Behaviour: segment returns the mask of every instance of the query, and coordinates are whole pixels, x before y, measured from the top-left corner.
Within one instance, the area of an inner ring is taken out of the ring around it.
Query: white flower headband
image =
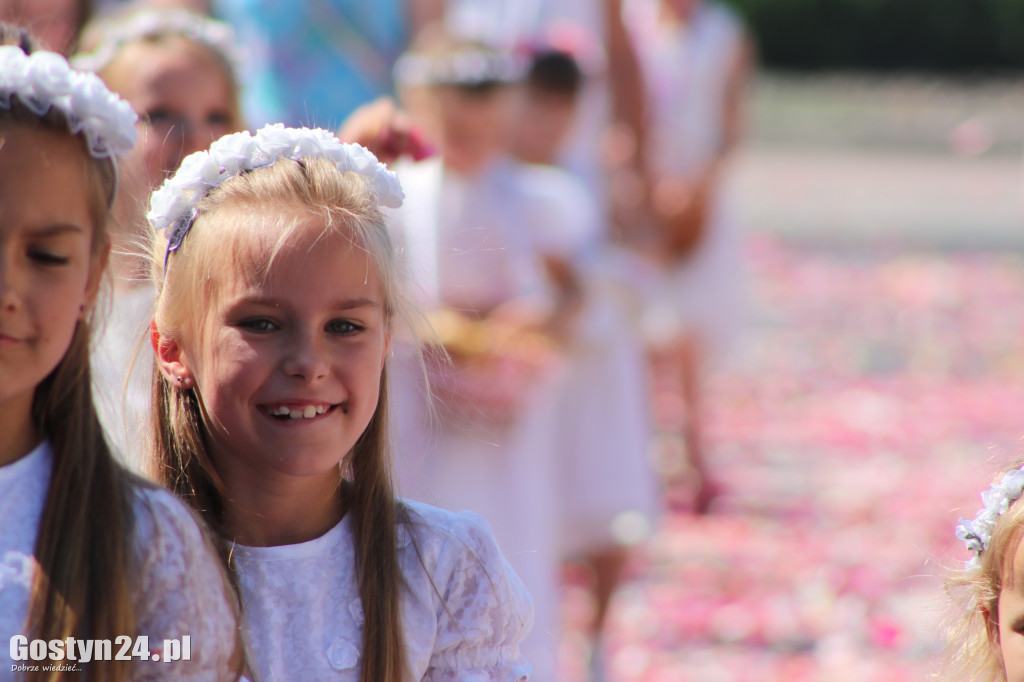
[[[405,197],[396,174],[389,170],[368,150],[360,145],[343,143],[330,132],[322,129],[287,128],[282,124],[273,124],[260,129],[254,137],[247,131],[227,135],[214,142],[209,150],[193,153],[184,159],[176,173],[152,194],[148,218],[153,229],[166,231],[168,239],[165,267],[170,253],[178,249],[196,217],[196,206],[210,189],[254,169],[269,166],[282,159],[298,161],[308,158],[323,158],[334,164],[340,172],[352,171],[369,179],[378,204],[391,208],[399,208]]]
[[[137,117],[130,105],[111,92],[95,74],[73,70],[63,56],[48,51],[35,51],[28,55],[18,46],[0,46],[0,108],[11,109],[11,98],[15,97],[36,116],[44,116],[52,107],[58,110],[67,118],[72,135],[82,133],[86,139],[89,152],[94,158],[103,159],[126,154],[133,148],[137,134],[135,127]]]
[[[89,71],[98,72],[110,64],[125,45],[147,38],[169,35],[179,35],[213,50],[228,66],[234,75],[239,74],[243,61],[231,25],[182,9],[146,9],[131,14],[125,19],[112,19],[101,25],[98,44],[92,52],[77,54],[72,59],[72,64],[77,68]]]
[[[470,87],[496,83],[514,83],[522,80],[528,69],[528,61],[521,56],[510,52],[500,52],[473,46],[467,46],[449,54],[433,56],[416,53],[407,53],[398,60],[394,69],[394,76],[397,83],[406,86],[452,85]]]
[[[964,542],[968,550],[973,551],[975,556],[968,562],[968,568],[973,568],[979,565],[980,556],[990,543],[994,525],[999,517],[1009,509],[1010,505],[1024,494],[1024,465],[1020,468],[1009,472],[987,490],[980,494],[985,508],[980,510],[972,522],[962,518],[956,529],[956,536]]]

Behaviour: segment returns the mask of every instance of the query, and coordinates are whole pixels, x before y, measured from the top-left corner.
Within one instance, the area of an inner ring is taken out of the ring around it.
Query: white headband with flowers
[[[147,38],[170,35],[180,35],[213,51],[229,66],[233,74],[238,74],[244,61],[233,30],[229,24],[183,9],[165,9],[155,8],[137,11],[122,19],[113,19],[105,23],[94,51],[75,55],[71,63],[77,68],[97,73],[111,63],[121,49],[127,44]]]
[[[283,159],[298,161],[309,158],[322,158],[332,163],[342,172],[351,171],[368,178],[376,201],[384,207],[399,208],[405,198],[398,177],[365,148],[359,145],[343,143],[328,130],[307,128],[287,128],[282,124],[272,124],[261,129],[253,136],[247,131],[227,135],[214,142],[208,150],[194,153],[185,158],[175,174],[152,194],[148,218],[152,228],[167,233],[168,245],[165,266],[170,253],[178,249],[196,217],[195,207],[210,189],[254,169],[269,166]]]
[[[503,52],[475,46],[465,46],[449,54],[441,55],[427,55],[411,52],[401,55],[394,68],[394,76],[397,83],[405,87],[444,85],[471,87],[494,83],[508,84],[522,81],[528,69],[528,62],[523,56],[512,52]]]
[[[18,46],[0,46],[0,108],[10,109],[12,97],[16,98],[35,115],[43,116],[53,108],[57,109],[67,118],[71,134],[84,134],[90,155],[99,159],[126,154],[133,148],[137,135],[135,124],[137,117],[131,106],[109,90],[95,74],[81,72],[71,68],[63,55],[45,51],[37,51],[27,54]]]
[[[1009,472],[987,490],[980,494],[985,508],[979,510],[973,522],[962,518],[956,529],[956,536],[964,542],[968,550],[974,552],[974,556],[968,563],[968,568],[979,566],[981,553],[987,548],[991,540],[993,527],[999,517],[1009,509],[1010,505],[1024,494],[1024,465],[1020,468]]]

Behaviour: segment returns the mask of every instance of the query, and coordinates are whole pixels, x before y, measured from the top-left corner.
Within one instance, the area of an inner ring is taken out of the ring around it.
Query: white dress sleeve
[[[137,491],[135,509],[136,556],[140,563],[135,606],[138,636],[147,636],[151,654],[159,654],[161,660],[136,661],[132,682],[173,680],[195,682],[234,680],[238,677],[231,672],[231,663],[236,647],[238,623],[230,586],[212,546],[201,531],[197,519],[168,491],[142,488]],[[183,639],[189,637],[190,660],[166,661],[175,646],[168,640],[178,640],[182,660],[186,651]]]
[[[450,531],[450,538],[440,552],[434,580],[441,599],[438,616],[438,627],[434,650],[424,682],[519,682],[528,678],[530,667],[519,651],[520,643],[533,626],[533,605],[529,594],[500,551],[492,532],[481,516],[471,512],[462,512],[456,516]]]

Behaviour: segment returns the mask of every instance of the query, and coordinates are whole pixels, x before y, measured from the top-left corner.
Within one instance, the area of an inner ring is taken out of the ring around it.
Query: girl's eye
[[[211,112],[207,117],[207,124],[211,126],[226,126],[230,124],[231,120],[230,114],[226,112]]]
[[[273,331],[277,329],[277,325],[269,319],[263,318],[254,318],[241,322],[238,326],[249,331],[260,333],[263,333]]]
[[[335,320],[327,324],[327,331],[331,333],[344,335],[351,334],[361,331],[361,327],[347,320]]]
[[[157,108],[143,113],[143,118],[151,125],[156,126],[174,123],[175,118],[169,109]]]
[[[40,250],[33,250],[28,253],[29,258],[39,264],[49,266],[66,265],[70,259],[48,251]]]

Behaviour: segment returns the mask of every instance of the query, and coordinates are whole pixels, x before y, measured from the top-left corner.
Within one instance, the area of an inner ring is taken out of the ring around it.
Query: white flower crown
[[[980,494],[985,508],[979,510],[973,522],[962,518],[956,529],[956,536],[964,542],[968,550],[972,551],[975,555],[968,563],[968,568],[979,566],[981,553],[987,548],[991,540],[993,528],[998,518],[1009,509],[1010,505],[1024,494],[1024,465],[1020,468],[1009,472],[987,490]]]
[[[95,74],[73,70],[62,55],[45,51],[36,51],[27,55],[18,46],[0,46],[0,108],[11,109],[11,98],[15,97],[36,116],[43,116],[52,108],[59,110],[68,120],[71,134],[84,134],[90,155],[99,159],[126,154],[133,148],[137,135],[135,124],[137,117],[131,106],[109,90]]]
[[[184,9],[167,9],[153,8],[135,12],[122,19],[112,19],[100,24],[99,41],[93,52],[76,54],[70,62],[77,68],[97,72],[108,66],[125,45],[142,39],[168,35],[180,35],[215,52],[230,68],[234,77],[238,74],[244,61],[231,26],[223,22],[206,17]]]
[[[475,46],[467,46],[449,54],[435,56],[409,52],[399,58],[394,68],[395,82],[405,86],[449,85],[469,87],[495,83],[513,83],[521,81],[527,73],[529,63],[522,56],[509,52],[500,52]]]
[[[185,158],[175,174],[152,194],[148,218],[153,229],[168,231],[168,254],[179,247],[195,218],[195,207],[210,189],[254,169],[269,166],[282,159],[298,161],[308,158],[322,158],[332,162],[341,171],[351,171],[368,178],[377,202],[385,207],[398,208],[403,203],[404,195],[398,177],[365,148],[359,145],[343,143],[330,132],[322,129],[287,128],[282,124],[273,124],[260,129],[254,137],[247,131],[227,135],[214,142],[208,151],[196,152]]]

